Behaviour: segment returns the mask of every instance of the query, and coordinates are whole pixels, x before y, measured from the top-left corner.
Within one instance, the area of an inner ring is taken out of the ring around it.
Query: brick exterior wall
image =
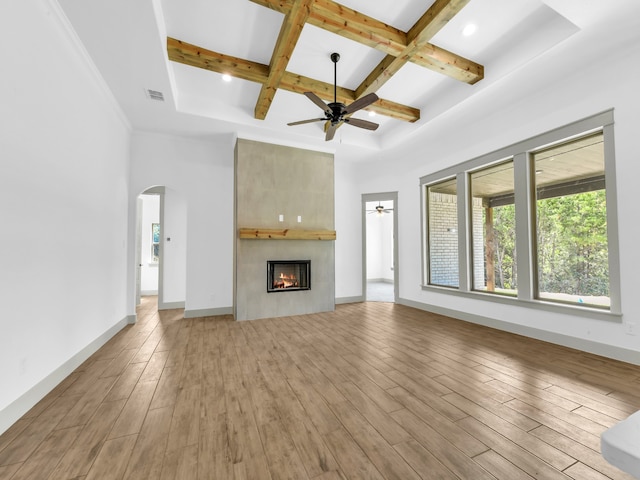
[[[458,250],[457,219],[457,197],[454,195],[430,192],[428,221],[429,221],[430,284],[459,287]]]
[[[429,220],[430,284],[459,287],[458,250],[457,200],[456,195],[430,192],[428,222]],[[481,289],[485,286],[484,275],[483,219],[481,199],[474,199],[472,208],[473,224],[473,268],[474,288]]]

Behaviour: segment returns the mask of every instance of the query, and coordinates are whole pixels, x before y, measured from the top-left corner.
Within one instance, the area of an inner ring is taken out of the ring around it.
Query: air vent
[[[152,100],[163,101],[164,101],[164,96],[162,92],[149,89],[147,89],[146,92],[148,98]]]

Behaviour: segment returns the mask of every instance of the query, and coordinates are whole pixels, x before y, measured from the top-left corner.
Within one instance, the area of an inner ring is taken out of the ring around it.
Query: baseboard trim
[[[639,355],[637,351],[605,344],[599,342],[588,340],[517,324],[447,308],[422,303],[411,300],[400,298],[397,303],[421,310],[442,315],[469,322],[555,344],[636,365],[640,365]]]
[[[143,296],[157,296],[158,294],[158,290],[141,290],[140,295]]]
[[[61,382],[79,366],[129,323],[131,314],[118,322],[65,362],[13,402],[0,411],[0,435],[8,429]]]
[[[335,304],[339,304],[356,303],[364,302],[364,298],[361,294],[361,296],[345,297],[335,298]]]
[[[127,324],[133,325],[134,324],[137,322],[137,314],[131,314],[126,317]]]
[[[185,302],[183,301],[180,301],[176,302],[167,302],[159,303],[158,306],[158,310],[163,310],[176,309],[185,308]]]
[[[214,316],[227,315],[233,314],[233,307],[218,307],[220,308],[197,309],[189,310],[185,310],[184,314],[184,318],[193,318]]]

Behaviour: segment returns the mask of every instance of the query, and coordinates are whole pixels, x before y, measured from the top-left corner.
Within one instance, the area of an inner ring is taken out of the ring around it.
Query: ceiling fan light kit
[[[367,210],[368,215],[369,214],[373,214],[374,213],[378,215],[376,216],[381,216],[386,213],[389,213],[393,211],[393,208],[386,208],[379,203],[373,210]]]
[[[343,124],[347,124],[372,131],[377,129],[379,125],[376,123],[351,117],[352,114],[374,103],[378,100],[378,96],[374,93],[368,94],[356,100],[348,106],[342,103],[337,101],[337,63],[341,56],[335,52],[330,55],[331,60],[334,64],[334,102],[327,104],[313,92],[306,92],[303,94],[324,111],[324,117],[305,120],[288,123],[289,126],[292,126],[315,122],[323,121],[327,122],[328,127],[326,128],[325,141],[329,141],[333,139],[336,131],[339,126]]]

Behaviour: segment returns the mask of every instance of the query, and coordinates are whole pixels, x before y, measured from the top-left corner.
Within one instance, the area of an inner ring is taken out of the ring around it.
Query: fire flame
[[[280,273],[280,276],[276,279],[274,279],[274,283],[273,288],[289,288],[298,286],[298,281],[295,275],[285,275],[284,273]]]

